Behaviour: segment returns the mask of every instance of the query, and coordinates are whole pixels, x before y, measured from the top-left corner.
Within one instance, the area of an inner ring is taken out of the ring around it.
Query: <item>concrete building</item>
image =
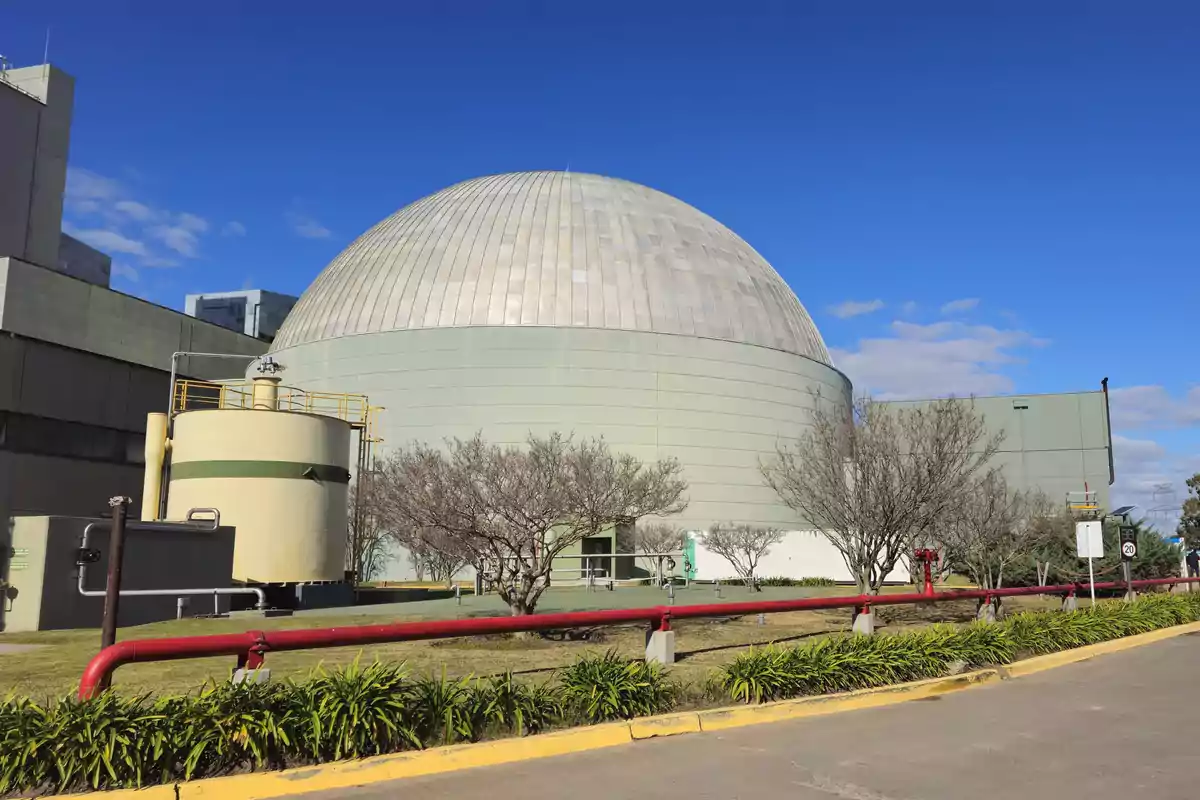
[[[107,512],[107,498],[118,494],[140,498],[146,413],[167,410],[172,353],[182,351],[245,354],[247,362],[264,351],[266,344],[168,309],[13,258],[0,258],[0,491],[0,519],[23,514],[84,516]],[[237,362],[182,357],[178,365],[182,376],[204,379],[225,377],[239,369]]]
[[[818,394],[827,402],[849,403],[851,383],[833,367],[821,336],[801,303],[771,266],[735,233],[686,203],[641,185],[605,177],[561,172],[531,172],[472,179],[417,201],[379,223],[332,261],[299,300],[270,348],[286,384],[304,389],[361,392],[384,408],[378,429],[386,447],[482,433],[493,443],[521,443],[532,433],[572,432],[581,437],[604,436],[613,448],[646,459],[674,456],[684,465],[692,501],[677,523],[696,530],[726,520],[794,528],[797,520],[759,479],[758,457],[774,452],[777,442],[799,436]],[[588,552],[611,552],[612,536],[583,544]],[[390,563],[388,577],[412,575],[402,557]]]
[[[982,397],[966,399],[984,419],[990,434],[1003,433],[1004,438],[992,464],[1001,468],[1009,484],[1019,489],[1038,489],[1064,508],[1069,496],[1092,492],[1100,508],[1111,509],[1109,488],[1114,479],[1111,436],[1106,390],[1085,392]],[[901,401],[888,404],[897,408],[910,408],[930,401]]]
[[[293,296],[262,290],[243,290],[231,292],[186,295],[185,306],[186,314],[267,342],[271,342],[298,299]]]
[[[51,65],[40,65],[0,71],[0,231],[0,256],[10,256],[50,268],[58,267],[63,202],[69,146],[74,92],[74,79]]]
[[[107,512],[107,498],[120,494],[137,497],[142,485],[143,436],[147,412],[167,410],[172,355],[176,350],[244,354],[247,361],[266,350],[264,342],[109,289],[110,258],[62,233],[62,213],[73,98],[73,78],[50,65],[5,71],[0,77],[0,517],[28,514],[86,515]],[[181,376],[215,378],[236,374],[241,366],[224,361],[182,358],[178,364]]]

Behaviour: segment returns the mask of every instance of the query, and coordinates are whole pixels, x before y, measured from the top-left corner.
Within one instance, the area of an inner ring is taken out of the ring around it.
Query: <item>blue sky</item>
[[[1200,298],[1200,5],[1190,2],[735,2],[342,2],[172,3],[18,0],[0,5],[0,50],[17,66],[40,62],[49,27],[51,60],[77,78],[67,225],[116,257],[116,287],[179,309],[184,293],[258,286],[297,294],[351,239],[391,211],[455,181],[493,172],[566,168],[625,177],[681,197],[736,230],[772,262],[806,304],[855,386],[883,396],[1079,390],[1113,381],[1119,499],[1151,507],[1155,484],[1171,481],[1180,502],[1183,476],[1200,469],[1200,379],[1189,334]]]

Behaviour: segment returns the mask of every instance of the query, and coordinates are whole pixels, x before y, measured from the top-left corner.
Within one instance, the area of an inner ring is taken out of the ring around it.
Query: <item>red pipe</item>
[[[887,605],[1048,594],[1067,594],[1087,589],[1087,584],[1065,584],[1050,586],[940,592],[932,595],[921,593],[808,598],[788,600],[658,607],[400,623],[362,626],[246,632],[233,634],[121,641],[100,651],[88,664],[82,676],[78,695],[81,700],[91,697],[108,684],[115,669],[129,663],[233,655],[239,656],[239,665],[252,669],[260,666],[265,652],[324,648],[514,632],[561,629],[648,621],[656,630],[669,630],[670,619],[735,616],[794,611],[809,611]],[[1170,578],[1132,581],[1132,588],[1200,582],[1200,578]],[[1097,589],[1126,588],[1123,582],[1095,583]]]

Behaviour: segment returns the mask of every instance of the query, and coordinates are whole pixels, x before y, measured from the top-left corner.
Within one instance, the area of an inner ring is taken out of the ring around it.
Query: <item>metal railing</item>
[[[372,417],[377,408],[370,406],[366,395],[329,392],[308,391],[286,386],[278,386],[276,408],[281,411],[301,412],[334,417],[350,423],[352,427],[367,429],[371,435]],[[176,380],[172,408],[173,414],[189,410],[210,409],[254,409],[253,383],[249,381],[212,381]]]
[[[738,602],[529,615],[525,616],[444,620],[314,629],[257,631],[230,634],[122,641],[105,648],[90,661],[81,677],[79,699],[87,699],[110,684],[113,672],[123,664],[235,655],[240,669],[253,670],[263,665],[266,654],[273,651],[290,651],[519,632],[569,629],[645,622],[655,631],[670,630],[671,620],[854,608],[869,612],[872,607],[975,599],[987,604],[1004,597],[1051,595],[1074,597],[1091,589],[1128,591],[1149,587],[1200,583],[1200,578],[1166,578],[1090,585],[1082,583],[1000,589],[933,592],[932,585],[926,582],[924,591],[902,594],[804,598],[789,600]]]

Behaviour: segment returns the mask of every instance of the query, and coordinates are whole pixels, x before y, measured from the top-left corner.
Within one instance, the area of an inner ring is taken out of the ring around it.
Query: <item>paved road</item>
[[[925,701],[807,720],[755,726],[724,732],[645,741],[592,752],[302,796],[307,800],[494,800],[498,798],[596,800],[662,798],[708,799],[786,797],[792,800],[961,800],[1120,799],[1190,800],[1200,796],[1200,739],[1197,735],[1195,679],[1200,661],[1200,637],[1191,635],[1031,676]]]

